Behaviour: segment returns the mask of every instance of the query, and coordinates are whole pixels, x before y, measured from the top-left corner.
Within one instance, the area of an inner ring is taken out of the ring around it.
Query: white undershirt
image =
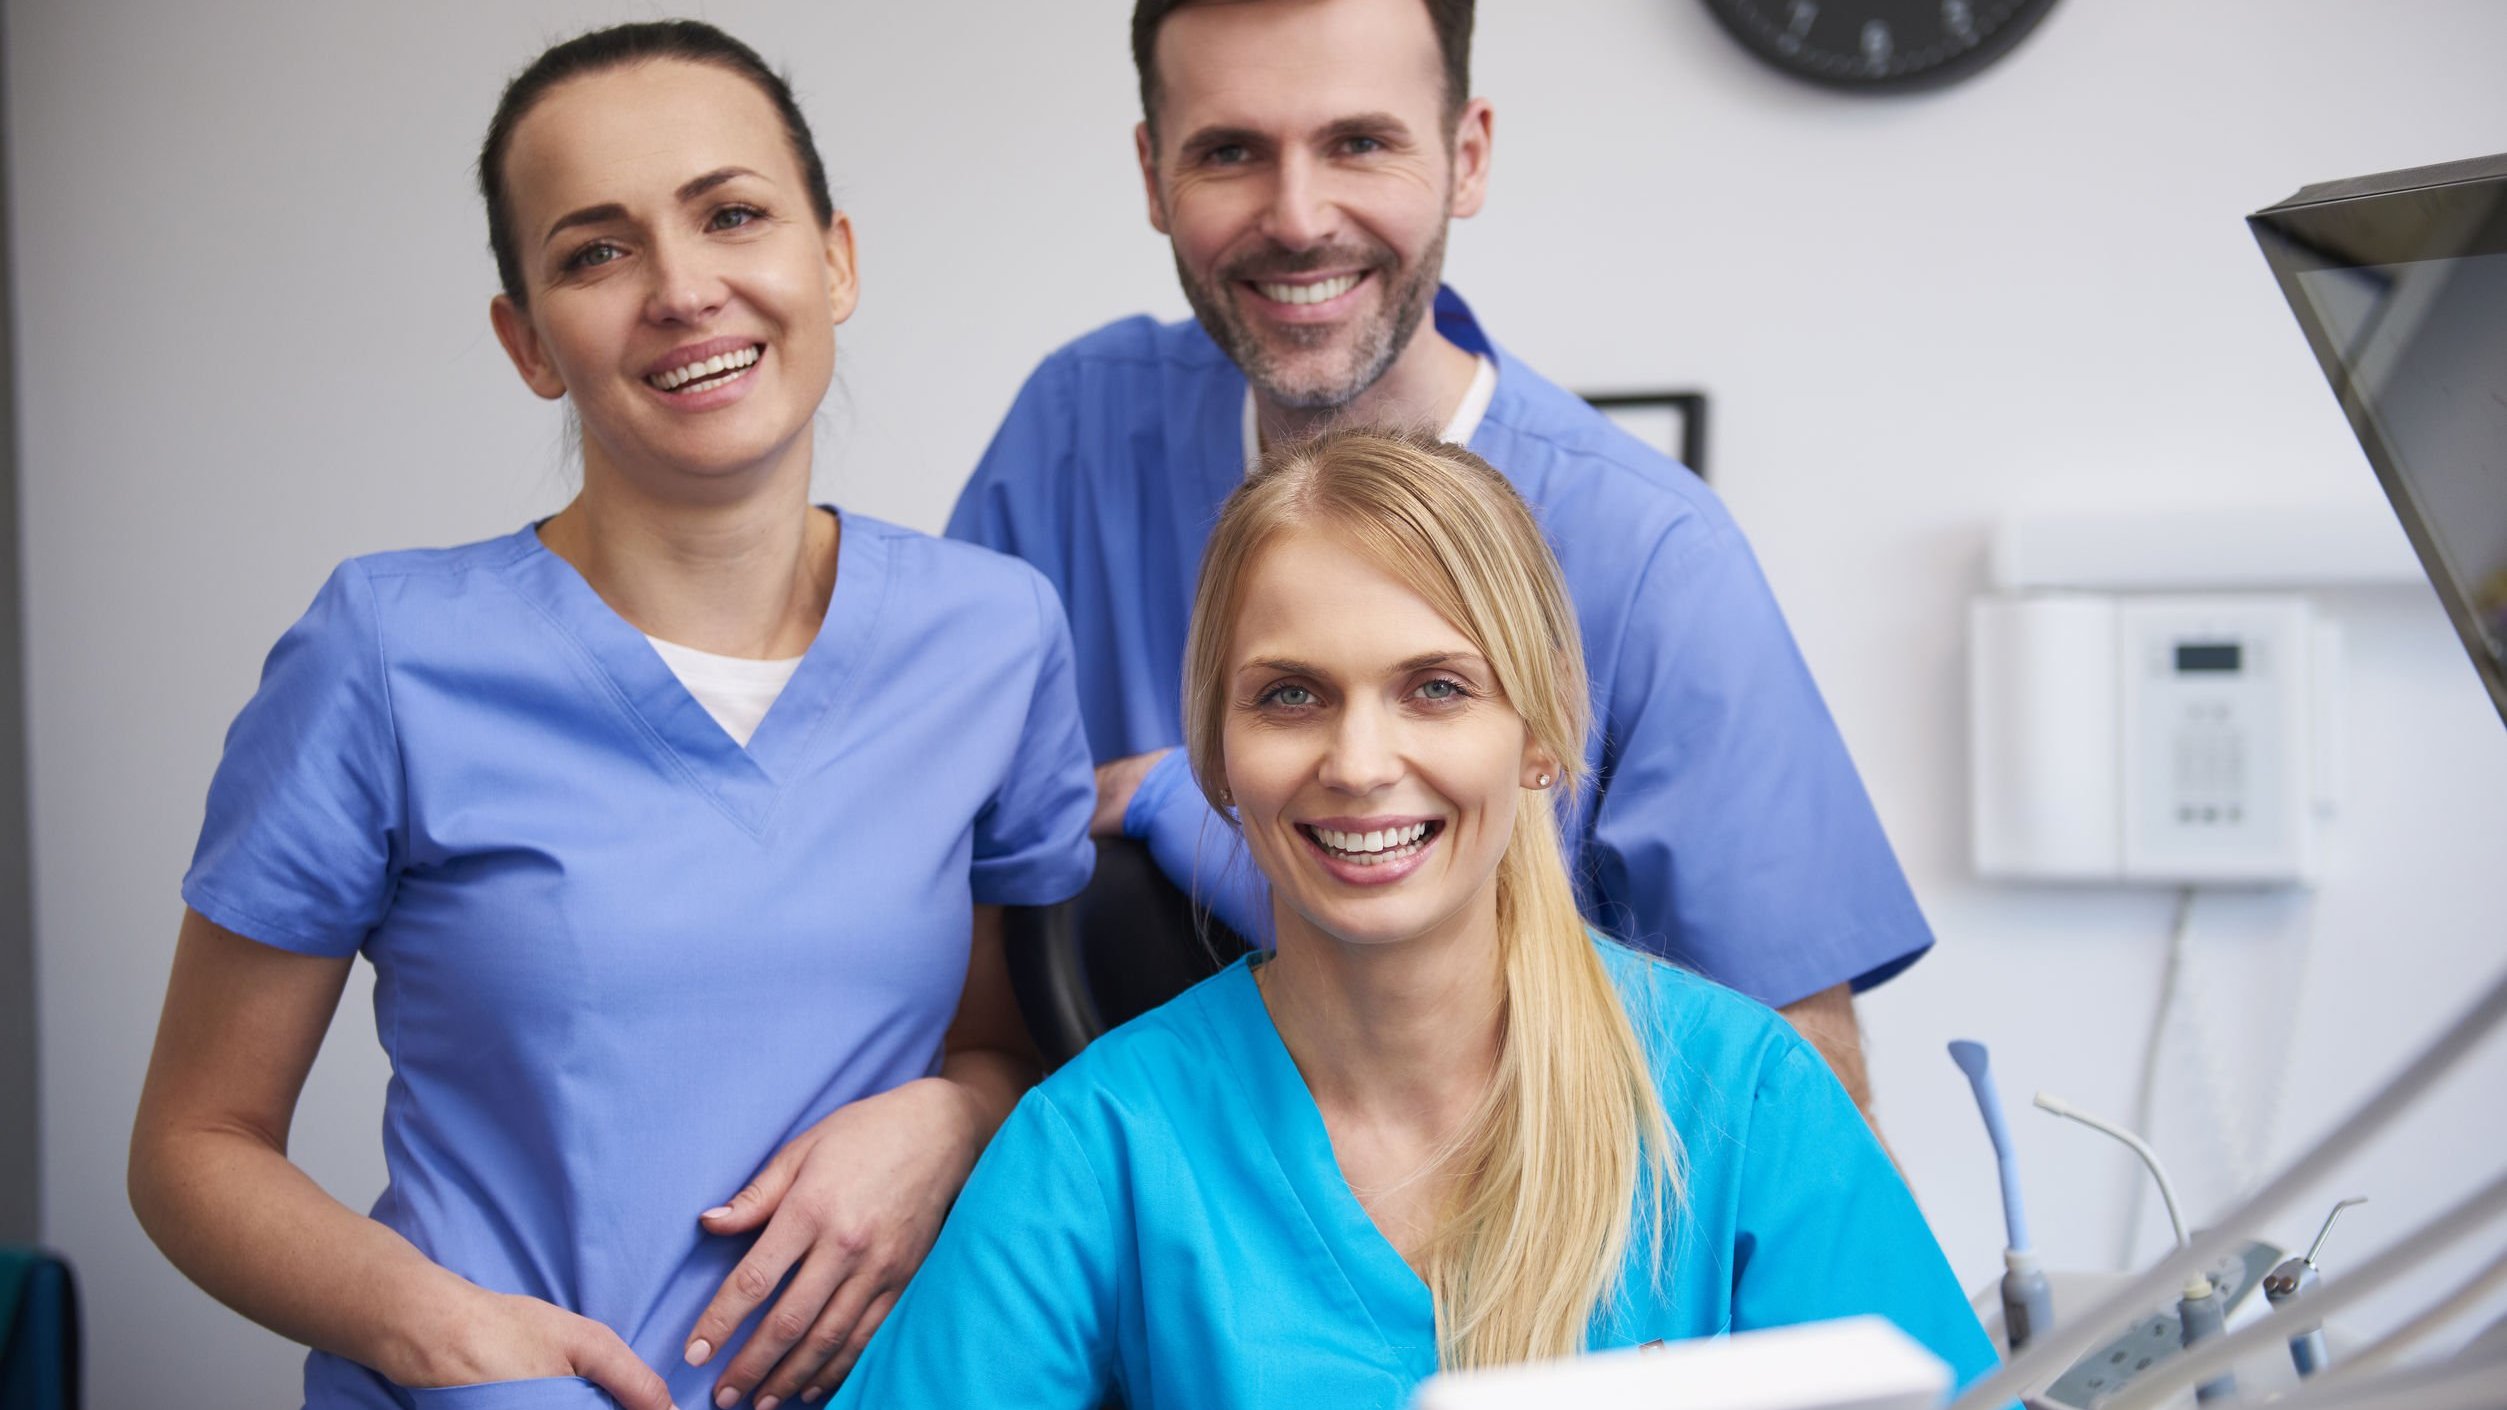
[[[1450,444],[1467,446],[1492,401],[1497,379],[1497,372],[1492,360],[1484,355],[1475,355],[1476,366],[1473,378],[1463,397],[1439,435],[1440,439]],[[1249,386],[1246,394],[1243,417],[1243,438],[1246,468],[1249,472],[1258,464],[1261,453],[1261,441],[1254,393]]]
[[[757,728],[795,672],[802,658],[759,660],[726,656],[698,650],[647,635],[646,639],[687,690],[731,738],[745,749]]]

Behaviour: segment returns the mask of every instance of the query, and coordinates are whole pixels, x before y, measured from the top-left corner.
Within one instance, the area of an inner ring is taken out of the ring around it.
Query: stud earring
[[[1547,773],[1538,774],[1537,786],[1542,789],[1546,789],[1551,786],[1552,776]]]

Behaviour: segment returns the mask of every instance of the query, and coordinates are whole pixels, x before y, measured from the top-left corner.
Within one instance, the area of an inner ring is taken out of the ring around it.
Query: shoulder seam
[[[349,563],[364,595],[372,641],[378,692],[383,706],[386,736],[399,777],[397,830],[401,838],[406,839],[409,833],[408,802],[410,791],[406,758],[397,721],[397,709],[389,666],[389,658],[382,626],[379,600],[370,570],[363,561],[351,559]]]
[[[1040,1109],[1052,1122],[1058,1140],[1070,1150],[1087,1179],[1090,1192],[1096,1202],[1101,1226],[1111,1235],[1114,1231],[1114,1214],[1105,1192],[1104,1182],[1086,1148],[1080,1140],[1076,1129],[1053,1095],[1040,1087],[1033,1092]],[[1117,1267],[1117,1298],[1120,1302],[1121,1269]]]

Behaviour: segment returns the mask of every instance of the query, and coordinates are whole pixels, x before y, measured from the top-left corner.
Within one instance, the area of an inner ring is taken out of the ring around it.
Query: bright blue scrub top
[[[318,956],[364,953],[374,966],[376,1029],[393,1067],[382,1125],[390,1182],[372,1213],[437,1263],[489,1289],[540,1297],[609,1325],[668,1380],[678,1404],[706,1405],[718,1367],[686,1368],[680,1348],[750,1239],[705,1236],[696,1215],[732,1196],[780,1146],[841,1104],[935,1072],[966,973],[973,904],[1046,904],[1074,894],[1090,876],[1093,781],[1072,694],[1066,629],[1048,584],[1015,560],[846,514],[834,590],[819,634],[745,750],[724,733],[643,639],[529,529],[462,548],[382,554],[345,563],[270,656],[260,688],[230,730],[184,899],[213,922],[266,944]],[[308,1405],[523,1410],[610,1405],[589,1383],[567,1379],[409,1393],[340,1358],[316,1352],[306,1366]]]
[[[1579,614],[1598,723],[1588,750],[1594,786],[1562,820],[1585,911],[1606,929],[1779,1007],[1843,982],[1868,988],[1914,962],[1932,939],[1840,737],[1740,529],[1704,482],[1495,346],[1451,289],[1436,303],[1439,332],[1497,366],[1496,389],[1470,447],[1508,477],[1545,523]],[[1053,582],[1071,618],[1082,712],[1100,762],[1180,744],[1180,670],[1199,558],[1223,500],[1244,478],[1246,380],[1195,322],[1159,324],[1142,316],[1113,324],[1057,350],[1031,375],[958,502],[947,532],[1028,559]],[[1248,936],[1267,931],[1268,905],[1256,889],[1211,880],[1255,875],[1190,781],[1180,749],[1143,782],[1125,829],[1148,840],[1164,871]]]
[[[1379,1232],[1339,1172],[1322,1118],[1270,1019],[1245,960],[1099,1041],[1024,1099],[980,1161],[934,1249],[832,1404],[842,1407],[1018,1405],[1026,1410],[1091,1410],[1114,1387],[1134,1410],[1400,1407],[1437,1366],[1428,1289]],[[1914,1201],[1825,1063],[1783,1020],[1752,1000],[1606,941],[1604,960],[1650,1053],[1669,1119],[1686,1147],[1687,1186],[1656,1283],[1643,1250],[1632,1248],[1620,1297],[1593,1320],[1587,1345],[1598,1350],[1868,1313],[1883,1314],[1950,1364],[1962,1384],[1993,1368],[1997,1359]]]

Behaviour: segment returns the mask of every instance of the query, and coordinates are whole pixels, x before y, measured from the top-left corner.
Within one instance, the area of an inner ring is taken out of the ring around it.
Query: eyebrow
[[[626,219],[627,211],[623,204],[609,202],[582,208],[558,217],[543,235],[543,245],[567,228],[600,224]],[[727,166],[700,175],[682,184],[674,193],[675,200],[684,204],[734,179],[745,176],[756,177],[758,173],[745,167]]]
[[[1400,118],[1388,112],[1376,112],[1349,116],[1333,121],[1322,130],[1326,139],[1340,139],[1355,136],[1397,136],[1407,141],[1411,130]]]
[[[1178,151],[1195,152],[1223,146],[1264,146],[1269,140],[1265,135],[1250,128],[1221,126],[1199,128],[1178,144]]]

